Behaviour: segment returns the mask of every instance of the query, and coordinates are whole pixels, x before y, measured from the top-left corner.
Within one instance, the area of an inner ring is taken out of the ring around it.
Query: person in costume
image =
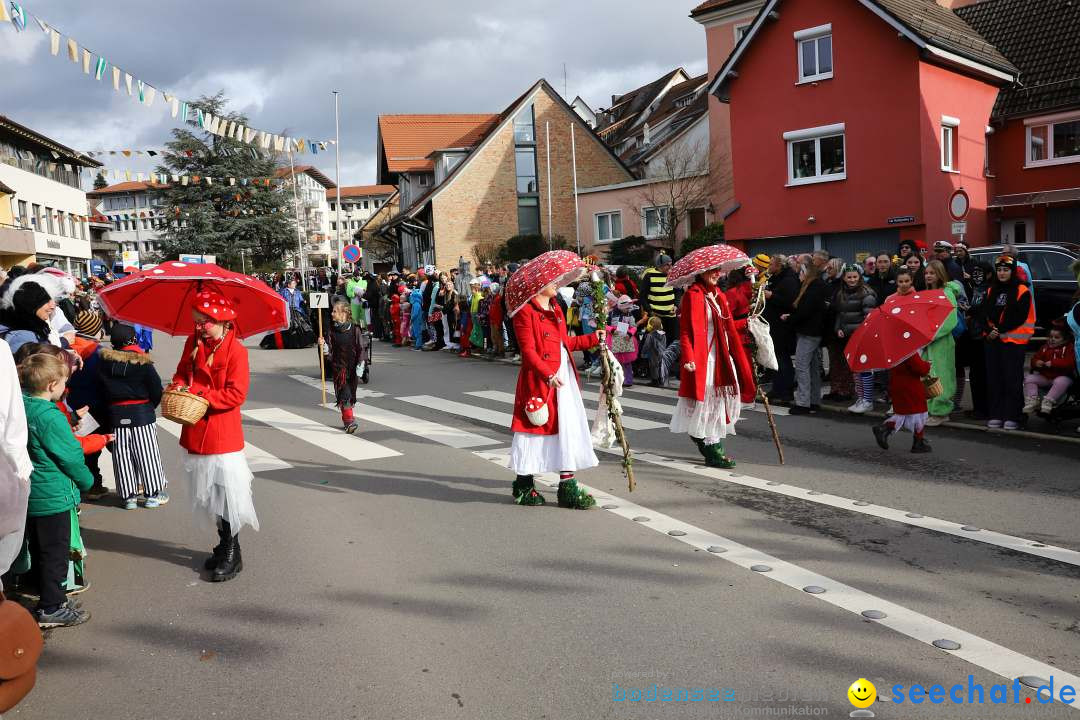
[[[683,296],[680,315],[680,346],[682,366],[680,376],[679,399],[672,415],[669,428],[674,433],[688,433],[709,467],[734,468],[735,460],[725,454],[722,441],[727,435],[735,433],[735,426],[740,417],[741,403],[753,403],[756,391],[752,370],[728,303],[717,286],[722,270],[713,269],[700,272]]]
[[[252,498],[252,474],[246,461],[240,409],[247,397],[250,379],[247,351],[233,330],[232,321],[237,318],[237,310],[225,297],[211,290],[204,290],[195,295],[191,308],[195,332],[187,340],[172,381],[172,387],[185,387],[210,402],[205,415],[195,424],[183,427],[179,444],[187,452],[183,464],[191,489],[195,516],[217,521],[219,542],[204,564],[214,582],[226,581],[235,577],[244,567],[237,535],[245,524],[260,529]]]
[[[990,419],[987,424],[989,428],[999,428],[1010,431],[1018,429],[1022,420],[1024,364],[1027,346],[1035,331],[1036,311],[1030,289],[1019,279],[1017,262],[1013,256],[1001,255],[995,260],[995,277],[980,308],[986,331],[985,347]]]
[[[335,391],[336,404],[340,411],[344,430],[350,434],[355,433],[358,428],[354,415],[353,407],[356,401],[356,392],[359,379],[358,364],[363,358],[363,350],[367,341],[360,326],[352,321],[350,305],[345,302],[339,301],[334,303],[332,311],[332,326],[326,336],[318,339],[324,351],[325,360],[329,365]]]
[[[411,292],[409,298],[411,336],[413,343],[413,349],[418,351],[422,349],[424,343],[423,334],[425,319],[423,303],[423,294],[419,287],[414,287]]]
[[[889,450],[888,439],[891,434],[904,430],[910,430],[914,436],[911,453],[931,453],[931,445],[925,440],[924,433],[928,417],[926,390],[921,378],[931,372],[931,363],[924,360],[916,353],[898,366],[891,369],[889,375],[889,391],[893,406],[893,414],[883,423],[872,428],[878,447]]]
[[[955,407],[954,400],[957,384],[956,361],[956,341],[953,333],[959,321],[959,312],[954,309],[943,324],[934,339],[925,349],[925,357],[932,365],[931,373],[942,382],[943,391],[939,396],[929,399],[928,405],[929,418],[926,424],[932,427],[939,426],[950,419],[950,414]],[[928,290],[942,290],[954,308],[960,307],[962,301],[966,304],[966,296],[962,285],[959,281],[950,279],[949,272],[944,264],[938,260],[932,260],[924,270],[925,285]]]
[[[514,315],[513,324],[522,359],[515,395],[514,414],[511,429],[514,433],[509,466],[517,475],[513,485],[513,496],[516,504],[532,506],[545,504],[544,498],[535,488],[533,476],[538,473],[559,472],[558,501],[560,507],[586,509],[596,504],[594,498],[576,484],[575,472],[597,466],[599,462],[592,447],[590,430],[579,387],[577,373],[571,353],[595,347],[604,339],[603,329],[588,334],[568,336],[563,311],[555,300],[558,285],[551,283],[543,288]],[[526,407],[535,398],[542,398],[549,407],[545,424],[536,425],[529,418]]]

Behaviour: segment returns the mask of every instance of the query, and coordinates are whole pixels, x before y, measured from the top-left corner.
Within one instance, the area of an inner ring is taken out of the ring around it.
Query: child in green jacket
[[[90,618],[89,612],[78,609],[68,603],[64,587],[67,576],[71,527],[71,512],[79,503],[81,491],[88,491],[93,484],[93,477],[86,465],[81,447],[74,437],[67,419],[54,403],[62,397],[69,377],[69,367],[61,358],[47,354],[34,354],[24,360],[18,367],[28,428],[28,453],[33,464],[26,530],[31,555],[32,569],[38,580],[40,599],[34,614],[41,628],[79,625]]]

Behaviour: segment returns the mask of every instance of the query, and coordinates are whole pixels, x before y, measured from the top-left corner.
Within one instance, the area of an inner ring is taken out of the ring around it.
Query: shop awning
[[[989,204],[988,208],[1000,208],[1024,206],[1033,206],[1065,203],[1080,202],[1080,188],[1072,188],[1030,193],[1023,193],[995,196]]]

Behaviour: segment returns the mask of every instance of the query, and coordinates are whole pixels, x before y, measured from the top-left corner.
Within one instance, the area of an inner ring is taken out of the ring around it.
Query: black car
[[[1075,303],[1074,297],[1077,290],[1076,278],[1070,266],[1080,258],[1080,245],[1069,243],[1050,244],[1042,243],[1027,243],[1016,246],[1019,253],[1019,261],[1026,264],[1031,271],[1036,309],[1037,335],[1045,337],[1049,324],[1066,314]],[[995,259],[1002,253],[1003,245],[970,248],[972,258],[993,264]]]

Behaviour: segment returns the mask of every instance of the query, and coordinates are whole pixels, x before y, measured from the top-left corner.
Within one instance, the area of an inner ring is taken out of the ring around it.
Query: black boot
[[[236,576],[243,568],[242,557],[237,535],[230,535],[224,552],[212,573],[211,582],[221,582],[230,580]]]
[[[915,436],[911,452],[919,454],[928,453],[932,451],[931,445],[921,436]]]
[[[888,438],[891,433],[891,428],[884,424],[876,425],[872,428],[875,439],[879,447],[885,450],[889,450]]]
[[[231,528],[228,522],[220,518],[218,520],[218,527],[219,543],[212,549],[212,553],[206,560],[203,567],[207,570],[213,570],[218,564],[220,559],[225,553],[231,534]]]

